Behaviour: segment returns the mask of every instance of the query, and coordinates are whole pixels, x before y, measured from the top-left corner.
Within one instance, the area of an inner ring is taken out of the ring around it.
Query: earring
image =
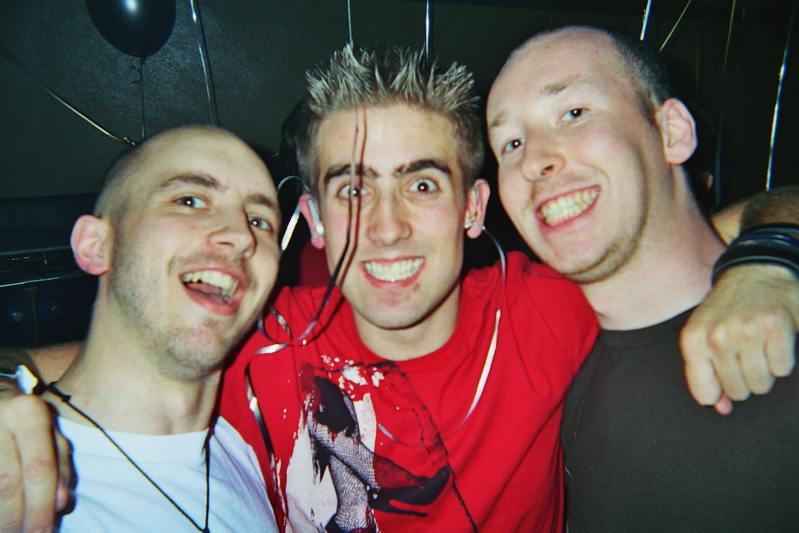
[[[464,223],[464,229],[468,229],[472,227],[474,223],[474,219],[475,218],[471,217]]]
[[[309,207],[314,225],[317,233],[320,237],[324,237],[324,228],[322,224],[316,204],[316,202],[311,196],[308,201]]]

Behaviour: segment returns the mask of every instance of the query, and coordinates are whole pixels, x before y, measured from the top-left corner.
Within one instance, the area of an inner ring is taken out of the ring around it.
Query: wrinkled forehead
[[[225,132],[210,130],[187,130],[160,138],[156,138],[145,147],[134,178],[146,189],[158,189],[177,176],[190,175],[210,176],[226,190],[261,194],[276,199],[277,194],[273,182],[264,162],[247,144],[231,134]]]

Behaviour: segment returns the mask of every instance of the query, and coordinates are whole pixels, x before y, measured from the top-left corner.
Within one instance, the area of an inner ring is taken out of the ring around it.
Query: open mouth
[[[181,279],[188,289],[209,299],[222,303],[227,303],[237,290],[239,283],[236,279],[231,276],[215,270],[204,270],[200,271],[190,272],[182,275]]]
[[[402,281],[411,277],[417,273],[423,262],[423,258],[415,258],[406,260],[394,261],[367,261],[363,263],[364,266],[369,275],[381,281],[395,282]]]
[[[545,223],[549,226],[554,226],[577,217],[594,203],[599,194],[599,187],[594,187],[558,197],[543,204],[539,209]]]

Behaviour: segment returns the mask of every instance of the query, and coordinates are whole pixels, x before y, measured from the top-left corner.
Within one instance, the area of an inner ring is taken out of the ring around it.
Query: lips
[[[419,270],[423,262],[422,258],[407,259],[392,261],[367,261],[363,262],[364,267],[369,275],[380,281],[395,282],[406,280],[414,276]]]
[[[538,209],[546,225],[550,226],[554,226],[575,218],[591,206],[599,195],[599,187],[593,187],[566,194],[546,202]]]
[[[239,282],[233,277],[217,270],[201,270],[182,274],[181,279],[188,289],[205,297],[220,303],[228,303],[238,288]]]

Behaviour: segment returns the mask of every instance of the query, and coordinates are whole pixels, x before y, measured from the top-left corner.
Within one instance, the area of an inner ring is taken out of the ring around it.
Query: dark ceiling
[[[200,8],[217,106],[209,108],[196,28],[191,18],[191,0],[178,0],[174,30],[165,46],[147,59],[140,73],[139,60],[116,49],[95,30],[84,1],[1,0],[0,5],[0,47],[8,53],[0,57],[0,198],[73,194],[95,192],[105,166],[125,145],[100,132],[45,91],[42,84],[118,137],[138,138],[178,124],[210,122],[213,108],[219,124],[241,135],[268,157],[277,150],[280,124],[300,94],[304,72],[350,39],[347,0],[299,0],[288,2],[261,0],[194,1]],[[725,203],[763,188],[769,161],[772,118],[794,1],[788,0],[652,0],[645,39],[656,46],[666,39],[687,4],[688,8],[665,50],[714,122],[722,124],[721,198]],[[640,35],[646,0],[543,0],[538,2],[514,0],[450,1],[433,2],[430,41],[435,55],[467,64],[476,74],[479,89],[484,95],[509,51],[535,28],[552,23],[591,23]],[[354,44],[364,47],[391,42],[414,47],[424,45],[427,2],[407,0],[350,0]],[[797,166],[795,117],[798,85],[794,60],[784,76],[783,103],[774,156],[775,183],[797,182],[789,173]]]

